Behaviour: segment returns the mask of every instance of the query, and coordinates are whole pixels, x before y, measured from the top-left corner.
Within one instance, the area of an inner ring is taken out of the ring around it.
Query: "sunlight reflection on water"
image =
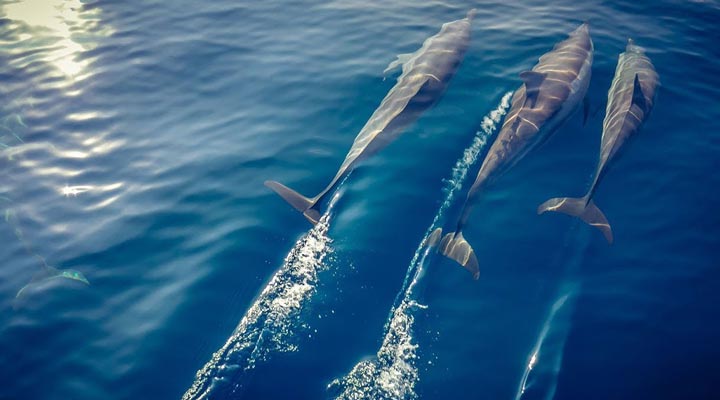
[[[16,32],[15,38],[8,43],[12,53],[24,53],[31,49],[40,49],[39,53],[27,53],[29,57],[23,57],[23,64],[30,63],[37,57],[55,68],[71,82],[79,81],[88,77],[91,73],[88,69],[92,59],[82,57],[83,53],[96,47],[99,38],[111,35],[113,31],[109,26],[101,26],[101,9],[87,7],[79,0],[25,0],[4,5],[1,13],[11,21],[10,30]]]

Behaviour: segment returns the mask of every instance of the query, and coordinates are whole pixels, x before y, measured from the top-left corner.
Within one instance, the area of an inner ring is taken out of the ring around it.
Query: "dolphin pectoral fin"
[[[471,246],[464,238],[461,231],[460,233],[450,232],[444,236],[440,243],[439,252],[443,255],[453,260],[458,263],[471,273],[476,281],[479,277],[479,266],[477,258]]]
[[[590,102],[588,97],[587,96],[584,98],[583,105],[583,126],[585,126],[587,122],[590,112]]]
[[[554,198],[545,202],[539,206],[537,212],[541,214],[547,211],[551,211],[563,213],[572,216],[577,217],[589,225],[596,228],[602,232],[609,244],[613,244],[613,236],[611,227],[603,213],[591,200],[586,204],[586,198]]]
[[[316,224],[320,217],[319,212],[311,207],[315,206],[315,201],[304,196],[287,187],[276,181],[269,180],[265,182],[265,186],[273,190],[292,206],[294,208],[302,213],[311,223]]]

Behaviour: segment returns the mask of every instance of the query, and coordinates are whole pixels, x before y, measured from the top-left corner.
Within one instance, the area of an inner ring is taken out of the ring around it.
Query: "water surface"
[[[252,350],[233,353],[231,372],[211,370],[219,383],[209,390],[210,398],[331,398],[343,392],[333,385],[382,350],[395,309],[404,297],[411,262],[447,197],[454,166],[476,137],[483,120],[520,81],[517,76],[584,20],[589,20],[596,51],[589,96],[594,114],[584,127],[578,113],[545,145],[518,164],[478,204],[466,232],[481,261],[481,280],[473,281],[464,269],[433,256],[425,265],[411,328],[397,338],[414,345],[409,374],[392,384],[409,398],[711,399],[718,371],[720,324],[716,323],[720,301],[718,184],[720,53],[716,44],[720,6],[717,1],[588,1],[432,2],[282,1],[249,2],[8,0],[0,3],[0,206],[11,213],[0,221],[0,353],[1,399],[181,398],[197,380],[196,374],[240,331]],[[397,54],[413,52],[445,22],[462,18],[471,7],[478,7],[469,52],[443,99],[396,142],[357,169],[339,188],[322,231],[313,231],[304,219],[261,183],[273,178],[307,195],[319,191],[332,177],[356,135],[395,81],[381,73]],[[609,247],[599,233],[562,215],[534,215],[537,205],[551,197],[584,193],[596,163],[605,102],[617,59],[629,36],[646,49],[663,83],[651,118],[607,175],[595,197],[613,226],[616,242]],[[17,300],[16,294],[42,267],[38,255],[55,268],[80,270],[91,284],[59,279],[36,287]],[[453,219],[478,166],[474,164],[441,219]]]

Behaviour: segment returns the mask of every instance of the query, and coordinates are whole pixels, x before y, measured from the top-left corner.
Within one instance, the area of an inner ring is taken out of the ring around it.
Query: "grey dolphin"
[[[443,24],[439,33],[425,40],[421,48],[414,53],[400,56],[395,62],[391,63],[386,72],[402,64],[402,73],[399,77],[395,86],[391,89],[357,136],[343,163],[328,186],[314,197],[308,198],[275,181],[266,181],[265,185],[272,189],[297,210],[303,213],[311,223],[316,224],[320,216],[316,206],[340,180],[355,168],[358,163],[380,151],[396,138],[426,110],[436,103],[444,92],[460,64],[469,45],[471,21],[475,14],[474,8],[468,13],[466,18]]]
[[[520,76],[524,83],[514,94],[510,110],[497,137],[484,160],[476,179],[468,194],[455,231],[445,235],[440,244],[439,251],[444,255],[456,261],[473,274],[474,280],[479,278],[478,260],[470,244],[464,239],[462,232],[478,196],[492,181],[510,168],[529,152],[547,139],[578,107],[586,95],[590,80],[593,57],[593,44],[590,37],[588,24],[586,22],[570,34],[568,39],[558,43],[551,51],[543,55],[531,71],[522,72]]]
[[[34,252],[33,248],[25,238],[18,224],[17,218],[13,210],[8,208],[4,213],[4,218],[7,223],[14,228],[14,233],[24,248],[28,255],[35,257],[40,263],[40,270],[34,274],[30,282],[23,286],[16,294],[16,299],[20,299],[33,287],[41,287],[44,283],[60,279],[65,279],[78,281],[88,285],[90,284],[86,277],[79,271],[72,269],[66,269],[62,270],[51,266],[46,262],[45,258]],[[0,195],[0,200],[11,202],[9,198]]]
[[[72,269],[59,270],[59,269],[46,265],[44,265],[41,271],[40,271],[34,275],[30,282],[21,288],[16,295],[16,299],[22,298],[29,289],[30,287],[37,286],[56,279],[65,279],[78,281],[88,285],[90,284],[86,277],[79,271]]]
[[[581,219],[588,224],[595,227],[601,231],[609,243],[614,242],[611,227],[602,211],[591,201],[597,186],[607,171],[607,167],[622,146],[632,135],[638,131],[652,109],[656,90],[659,83],[658,75],[642,47],[636,45],[629,39],[625,52],[620,54],[613,81],[608,93],[608,102],[603,127],[599,159],[593,183],[587,193],[582,198],[553,198],[538,206],[538,215],[548,211],[561,212]]]

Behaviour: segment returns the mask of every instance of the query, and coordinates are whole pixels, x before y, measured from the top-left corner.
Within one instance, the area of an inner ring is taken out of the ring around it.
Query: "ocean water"
[[[431,1],[160,1],[2,0],[0,10],[0,206],[0,399],[319,399],[324,398],[521,399],[714,399],[720,372],[720,211],[720,123],[719,1]],[[465,270],[433,253],[425,244],[433,228],[452,223],[506,110],[507,94],[521,85],[518,76],[584,20],[589,22],[596,53],[588,96],[592,114],[585,125],[577,112],[545,145],[524,158],[479,200],[465,234],[480,259],[481,279],[474,282]],[[315,194],[331,179],[360,129],[395,82],[396,74],[384,78],[383,71],[398,54],[413,52],[444,23],[461,18],[477,7],[468,54],[441,101],[396,141],[350,174],[322,209],[327,211],[316,228],[262,184],[274,178],[304,194]],[[594,199],[612,223],[616,242],[610,247],[598,232],[564,215],[536,215],[536,207],[551,196],[583,194],[594,173],[607,94],[618,57],[629,37],[647,49],[662,82],[652,115],[601,183]],[[48,278],[45,265],[78,272],[88,280]]]

